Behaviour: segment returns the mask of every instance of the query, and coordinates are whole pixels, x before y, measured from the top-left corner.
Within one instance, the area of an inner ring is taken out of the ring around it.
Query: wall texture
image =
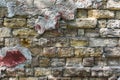
[[[120,0],[0,0],[0,48],[1,46],[0,55],[0,80],[120,80]],[[21,69],[20,64],[25,64]],[[26,59],[31,61],[27,62],[24,62]],[[18,46],[14,48],[17,45],[21,45],[21,47]],[[18,50],[17,52],[14,50]],[[21,53],[24,55],[20,55]],[[17,60],[15,57],[17,56]],[[19,57],[18,55],[17,55],[19,53]]]

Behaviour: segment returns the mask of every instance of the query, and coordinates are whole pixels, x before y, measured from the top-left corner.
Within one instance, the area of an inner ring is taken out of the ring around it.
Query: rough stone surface
[[[88,12],[88,16],[94,18],[99,18],[97,19],[102,18],[114,18],[114,12],[113,11],[105,10],[89,10]]]
[[[50,75],[51,74],[51,70],[46,68],[35,68],[35,76],[41,76]]]
[[[78,20],[77,18],[75,22],[73,22],[67,23],[71,26],[81,28],[95,28],[97,23],[97,20],[94,18],[78,18]]]
[[[39,66],[42,67],[49,67],[50,65],[50,59],[48,58],[40,58],[39,61]]]
[[[5,41],[5,46],[9,46],[7,47],[11,46],[14,46],[18,44],[19,43],[18,39],[14,38],[6,38]]]
[[[90,69],[89,68],[85,68],[77,67],[79,68],[73,67],[67,67],[64,71],[64,76],[74,76],[72,77],[77,76],[85,77],[90,76]]]
[[[59,57],[70,57],[74,56],[73,48],[69,47],[70,48],[65,47],[67,48],[58,48],[57,51]]]
[[[119,57],[120,55],[119,50],[120,52],[120,48],[119,47],[115,47],[113,48],[105,48],[105,53],[103,54],[107,57]]]
[[[100,31],[100,35],[103,37],[120,37],[120,29],[111,29],[105,28],[101,28]],[[115,27],[117,27],[116,25]]]
[[[101,48],[97,48],[87,47],[82,47],[80,48],[75,48],[75,56],[78,57],[92,57],[93,56],[94,57],[98,57],[102,55],[102,49]]]
[[[108,0],[107,4],[107,8],[113,10],[120,10],[120,4],[119,6],[120,2],[119,0]]]
[[[22,18],[16,18],[8,19],[10,18],[5,18],[4,21],[4,26],[11,28],[15,28],[26,27],[26,19]]]
[[[94,58],[92,57],[88,58],[84,58],[83,61],[83,66],[90,67],[94,66]]]
[[[99,20],[98,23],[98,27],[101,28],[105,28],[107,24],[107,21],[103,19],[101,20]]]
[[[120,20],[108,20],[107,24],[107,28],[113,28],[111,29],[118,28],[119,30],[120,26]]]
[[[114,18],[119,19],[120,19],[120,11],[116,11],[116,17]]]
[[[51,66],[54,67],[61,67],[65,66],[65,59],[52,59],[51,62]]]
[[[68,67],[78,67],[82,66],[82,58],[67,58],[66,65]]]
[[[35,36],[36,34],[37,33],[33,30],[28,28],[23,28],[19,29],[15,29],[13,32],[13,35],[16,36]]]
[[[110,39],[98,38],[90,38],[89,46],[90,45],[92,47],[99,47],[99,46],[103,47],[104,46],[113,47],[118,45],[117,42],[118,44],[118,40],[116,39]]]
[[[12,36],[11,33],[11,29],[3,27],[1,28],[0,29],[0,37],[11,37]]]
[[[7,8],[3,7],[0,7],[0,12],[1,10],[0,15],[0,17],[5,17],[7,14]]]
[[[71,46],[76,47],[83,47],[81,46],[85,47],[83,46],[88,46],[88,42],[86,38],[72,38],[70,42],[71,44]]]
[[[52,57],[56,57],[57,55],[56,51],[57,53],[57,51],[55,47],[46,47],[45,49],[44,47],[42,54],[41,55],[45,57],[49,57],[47,58]]]
[[[0,80],[120,80],[120,0],[0,0]],[[19,53],[15,51],[17,50],[19,45],[19,47],[22,46],[22,48],[18,48],[27,59],[27,61],[20,64],[18,64],[23,57],[17,56],[15,55]],[[26,53],[31,53],[30,55]],[[3,59],[4,55],[6,57]]]

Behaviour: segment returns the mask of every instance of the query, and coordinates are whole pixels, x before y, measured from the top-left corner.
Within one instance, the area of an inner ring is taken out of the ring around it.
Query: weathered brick
[[[49,67],[50,65],[50,59],[46,58],[40,58],[39,61],[39,66],[42,67]]]
[[[5,17],[7,14],[7,8],[5,7],[0,7],[0,18],[3,17]]]
[[[75,48],[75,56],[78,57],[93,57],[91,56],[96,57],[100,57],[102,54],[102,48],[98,48],[86,47],[83,47],[79,48]]]
[[[94,58],[92,57],[88,57],[90,58],[83,58],[83,64],[82,62],[83,66],[87,67],[91,67],[94,66]]]
[[[65,66],[65,59],[55,59],[57,58],[51,60],[51,66],[54,67],[61,67]]]
[[[110,66],[119,66],[120,64],[120,59],[118,58],[107,58],[107,65]]]
[[[50,74],[54,76],[52,77],[61,77],[63,73],[61,72],[63,72],[63,68],[52,68],[52,73]]]
[[[32,68],[33,67],[38,67],[39,65],[39,55],[35,56],[32,57],[32,61],[30,65]],[[29,66],[29,65],[27,66],[28,68]]]
[[[120,10],[120,1],[118,0],[108,0],[107,4],[107,8],[113,10]]]
[[[50,30],[46,31],[43,35],[43,37],[59,37],[63,35],[64,34],[59,31],[55,29],[55,30],[50,31],[52,30]]]
[[[11,29],[3,27],[1,28],[0,29],[0,37],[11,37],[12,36],[11,33]]]
[[[100,31],[100,35],[103,37],[120,37],[120,29],[111,29],[105,28],[101,28]]]
[[[36,39],[38,38],[33,38],[32,41],[32,46],[51,46],[47,44],[51,43],[50,42],[50,39],[48,38],[42,38]]]
[[[59,48],[57,49],[58,57],[73,57],[74,55],[73,50],[74,49],[70,47],[66,47],[64,48]]]
[[[69,67],[80,67],[82,64],[82,58],[67,58],[66,62],[66,66]]]
[[[66,69],[65,67],[64,74],[62,75],[67,76],[76,76],[85,77],[90,76],[90,68],[86,68],[76,67],[67,67]]]
[[[69,45],[69,39],[64,37],[57,37],[59,38],[55,38],[55,40],[51,39],[51,46],[60,47],[68,47]]]
[[[21,76],[21,77],[25,75],[24,69],[19,70],[15,69],[17,70],[12,70],[14,71],[10,70],[12,71],[8,70],[7,69],[6,74],[8,77],[12,77]]]
[[[13,31],[13,35],[16,36],[22,37],[23,35],[23,37],[26,36],[24,37],[29,36],[34,36],[38,34],[33,30],[28,28],[22,28],[20,29],[14,29]]]
[[[120,11],[116,11],[116,17],[114,18],[119,19],[120,19]]]
[[[83,36],[85,33],[84,29],[78,29],[78,36]]]
[[[76,21],[70,22],[69,21],[68,25],[78,28],[95,28],[97,23],[97,19],[93,18],[77,18]]]
[[[51,74],[51,69],[47,68],[35,68],[35,73],[34,71],[35,76],[46,76]]]
[[[31,50],[32,55],[38,55],[42,52],[42,48],[40,47],[36,47],[38,46],[29,48],[30,52]]]
[[[64,35],[64,36],[69,37],[73,37],[77,36],[77,29],[70,26],[66,26],[69,28],[65,29],[62,29],[62,31]]]
[[[5,46],[9,46],[8,47],[17,45],[19,43],[19,39],[15,38],[5,38]]]
[[[4,26],[6,27],[13,28],[17,28],[26,27],[26,19],[22,18],[4,18]]]
[[[77,18],[87,18],[87,10],[81,9],[77,9],[77,16],[76,14]]]
[[[97,77],[95,76],[100,77],[110,77],[108,76],[112,75],[112,69],[111,68],[107,66],[108,67],[104,66],[106,67],[92,67],[91,70],[91,76],[93,77]]]
[[[89,45],[92,47],[98,47],[102,46],[100,47],[106,46],[113,47],[118,45],[118,40],[117,39],[107,38],[109,39],[105,38],[90,38]]]
[[[88,46],[88,42],[87,38],[77,37],[79,38],[72,38],[70,41],[71,46],[74,47],[75,47]]]
[[[120,20],[108,20],[107,24],[107,28],[113,28],[111,29],[116,28],[120,28]]]
[[[119,57],[120,55],[119,51],[120,53],[120,47],[107,47],[106,46],[104,55],[107,57]]]
[[[98,57],[94,58],[94,59],[96,67],[97,66],[106,66],[107,64],[107,59],[104,57]]]
[[[85,31],[85,36],[90,37],[99,37],[99,30],[98,29],[92,30],[94,29],[88,29],[86,30]]]
[[[45,47],[44,49],[43,47],[43,52],[41,52],[41,55],[45,57],[56,57],[57,56],[56,49],[55,47]]]
[[[114,18],[114,12],[113,11],[105,10],[89,10],[88,12],[88,16],[94,18]]]

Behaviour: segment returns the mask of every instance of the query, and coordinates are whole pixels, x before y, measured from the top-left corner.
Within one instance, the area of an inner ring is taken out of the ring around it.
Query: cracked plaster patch
[[[35,23],[35,27],[34,25],[35,30],[39,33],[37,34],[43,34],[45,31],[46,30],[54,29],[59,27],[59,22],[60,18],[64,19],[65,20],[73,20],[75,18],[74,13],[77,8],[86,8],[92,5],[92,0],[66,0],[68,1],[64,0],[44,0],[46,1],[42,0],[15,0],[17,1],[12,0],[6,1],[8,0],[0,0],[3,3],[1,4],[0,5],[1,6],[6,6],[8,9],[8,17],[12,17],[17,14],[22,14],[37,15],[35,14],[40,13],[38,14],[43,16],[39,16]]]

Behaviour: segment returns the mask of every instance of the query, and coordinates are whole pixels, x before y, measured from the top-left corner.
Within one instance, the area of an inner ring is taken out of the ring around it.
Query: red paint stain
[[[0,57],[0,66],[13,67],[17,66],[17,65],[22,63],[25,62],[26,59],[22,53],[18,50],[11,50],[13,51],[8,51],[6,52],[6,56],[2,57],[4,58]]]

